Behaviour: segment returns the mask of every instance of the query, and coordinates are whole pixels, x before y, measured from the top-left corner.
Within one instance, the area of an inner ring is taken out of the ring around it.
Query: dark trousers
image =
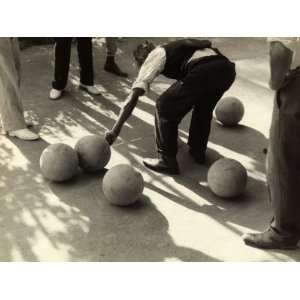
[[[193,110],[189,131],[189,136],[188,143],[192,151],[200,155],[204,155],[207,145],[211,124],[212,114],[216,104],[223,94],[232,84],[235,78],[235,65],[223,56],[215,56],[213,57],[204,58],[195,63],[190,63],[188,67],[186,77],[181,81],[177,81],[159,97],[156,104],[155,123],[155,131],[157,150],[160,154],[169,157],[175,157],[177,153],[178,126],[182,119],[189,111]]]
[[[117,38],[115,37],[107,37],[105,38],[106,42],[107,56],[115,56],[115,55],[117,51]]]
[[[71,53],[72,37],[63,37],[59,38],[56,38],[55,51],[55,69],[54,80],[52,83],[53,88],[59,90],[63,90],[66,86],[68,77],[70,60]],[[94,83],[93,63],[92,46],[91,38],[87,37],[83,37],[81,38],[77,38],[77,47],[79,60],[80,70],[80,82],[85,85],[93,85]]]
[[[283,235],[296,237],[300,238],[300,77],[295,77],[283,88],[278,91],[275,98],[270,135],[270,139],[267,164],[267,175],[270,198],[274,214],[274,218],[272,223],[272,227]]]

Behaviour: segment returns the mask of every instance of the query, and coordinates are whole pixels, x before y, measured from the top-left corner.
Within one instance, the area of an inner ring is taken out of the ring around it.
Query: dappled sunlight
[[[240,162],[247,170],[248,176],[261,181],[266,182],[266,176],[264,172],[261,172],[257,170],[257,166],[258,162],[252,158],[246,155],[239,153],[236,152],[222,146],[209,142],[208,145],[211,148],[216,150],[224,155],[224,157],[234,159]]]
[[[9,139],[5,139],[5,144],[2,139],[0,150],[2,160],[6,163],[1,165],[1,173],[6,175],[1,175],[1,182],[2,188],[0,197],[1,201],[0,212],[0,260],[26,260],[31,261],[54,260],[69,260],[74,249],[72,242],[73,237],[85,235],[89,230],[90,219],[86,216],[76,207],[75,208],[66,204],[62,204],[59,199],[49,191],[48,185],[39,172],[38,167],[38,159],[36,152],[39,142],[32,144],[32,153],[27,153],[24,147],[25,153],[16,144],[12,143]],[[30,156],[37,157],[33,164]]]
[[[81,103],[87,107],[95,111],[108,118],[115,119],[116,119],[118,115],[112,111],[107,111],[107,110],[104,105],[100,102],[95,103],[90,101],[87,101],[80,99]],[[110,99],[106,97],[104,97],[108,100],[111,100],[111,98]],[[113,95],[112,97],[115,98]]]
[[[11,170],[20,169],[24,171],[28,170],[29,166],[29,162],[28,160],[16,146],[12,143],[11,143],[9,139],[5,137],[0,137],[0,164],[4,166],[9,170]]]
[[[38,125],[39,121],[39,117],[37,113],[35,112],[37,111],[32,110],[28,110],[24,112],[25,119],[29,124],[35,126],[33,125]]]
[[[201,207],[201,206],[206,205],[212,205],[209,200],[204,198],[201,194],[201,193],[191,190],[189,186],[179,185],[174,180],[167,177],[159,177],[159,178],[152,180],[151,183],[156,189],[160,189],[167,193],[171,195],[182,197],[183,200],[187,200],[188,201],[193,202]],[[195,185],[199,186],[201,189],[201,185],[195,181]]]
[[[143,157],[155,157],[154,119],[155,101],[169,86],[172,81],[161,76],[155,80],[152,90],[142,98],[112,148],[112,154],[106,170],[123,163],[130,164],[143,175],[145,186],[141,200],[129,208],[109,205],[102,191],[103,172],[88,174],[81,172],[73,180],[63,183],[54,183],[44,179],[39,168],[39,158],[42,152],[49,144],[61,142],[74,146],[78,139],[89,134],[104,134],[106,130],[111,129],[128,94],[137,72],[132,56],[132,49],[146,38],[128,38],[120,43],[116,62],[130,75],[128,79],[117,77],[103,70],[106,57],[105,38],[98,38],[93,41],[94,49],[95,83],[102,95],[93,96],[77,88],[80,82],[77,52],[73,44],[69,79],[70,83],[60,101],[49,101],[48,96],[53,74],[53,50],[52,46],[38,47],[24,52],[24,74],[23,89],[26,118],[34,124],[33,130],[40,133],[42,140],[32,143],[0,137],[0,200],[0,261],[190,261],[255,260],[268,261],[297,259],[297,253],[268,252],[244,246],[240,238],[244,232],[263,230],[271,216],[267,196],[263,148],[267,146],[270,114],[271,92],[266,88],[267,66],[264,46],[258,52],[261,57],[250,57],[254,47],[264,43],[258,38],[249,47],[249,39],[241,39],[237,45],[236,39],[214,39],[226,52],[230,52],[237,59],[238,77],[234,85],[226,95],[238,96],[245,105],[245,117],[237,128],[226,128],[213,121],[205,165],[196,165],[188,152],[187,142],[190,114],[186,116],[180,126],[178,160],[182,174],[178,176],[168,176],[153,172],[142,164]],[[212,163],[222,157],[232,158],[241,162],[247,170],[249,179],[245,193],[234,199],[222,199],[211,193],[207,183],[207,172]],[[167,38],[152,38],[159,43]]]
[[[154,122],[154,118],[153,114],[148,113],[145,111],[141,109],[137,106],[134,111],[133,114],[133,115],[142,120],[144,120],[142,121],[148,124],[148,125],[153,126]]]

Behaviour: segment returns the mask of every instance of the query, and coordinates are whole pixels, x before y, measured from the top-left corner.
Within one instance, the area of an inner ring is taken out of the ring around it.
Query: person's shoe
[[[128,75],[127,73],[122,71],[118,65],[112,60],[107,59],[107,60],[104,66],[104,70],[118,76],[125,77],[125,78],[129,76]]]
[[[196,163],[199,164],[203,165],[205,162],[205,154],[201,153],[200,154],[198,153],[193,152],[193,150],[191,149],[189,149],[189,153],[193,158]]]
[[[34,123],[33,122],[29,120],[25,120],[25,124],[27,128],[30,128],[34,126]],[[0,123],[0,134],[4,134],[4,136],[7,132],[3,129],[1,122]]]
[[[289,250],[296,249],[298,248],[297,244],[299,240],[298,238],[291,237],[287,237],[283,236],[276,232],[271,228],[266,231],[261,233],[248,233],[243,236],[244,243],[249,246],[250,246],[262,249],[274,249]]]
[[[93,85],[93,86],[86,85],[82,84],[80,84],[79,88],[87,92],[92,95],[100,95],[101,93],[97,87]]]
[[[29,121],[25,121],[26,127],[29,128],[33,127],[34,125],[34,123],[32,121],[28,120]]]
[[[171,163],[169,160],[169,162],[165,159],[161,158],[153,159],[148,158],[150,159],[145,159],[143,160],[143,164],[148,168],[154,171],[167,174],[173,175],[177,175],[180,173],[179,170],[178,164],[175,158],[174,162],[173,159]]]
[[[27,128],[23,128],[25,129],[21,129],[13,131],[9,131],[8,134],[9,136],[18,138],[22,140],[25,140],[30,141],[39,139],[39,135],[31,131]]]
[[[62,94],[63,94],[63,90],[58,90],[53,88],[50,90],[49,97],[52,100],[59,100],[57,99],[61,98]]]

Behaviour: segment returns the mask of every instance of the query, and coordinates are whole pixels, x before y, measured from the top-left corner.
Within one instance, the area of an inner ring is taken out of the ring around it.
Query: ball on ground
[[[132,204],[137,201],[142,194],[144,187],[144,181],[142,175],[132,167],[129,165],[122,164],[114,167],[109,170],[105,175],[103,179],[103,192],[108,201],[112,204],[122,206],[126,206]]]
[[[76,143],[75,148],[77,152],[79,160],[79,166],[84,170],[88,172],[93,172],[98,171],[103,169],[109,161],[111,156],[111,150],[109,145],[105,138],[97,135],[90,135],[82,138]]]
[[[71,147],[65,144],[61,143],[56,143],[49,146],[45,148],[40,157],[40,168],[42,173],[44,177],[52,181],[60,182],[65,181],[70,179],[76,175],[78,171],[78,157],[76,151]]]
[[[217,120],[223,124],[225,126],[236,126],[242,119],[244,115],[244,106],[242,102],[238,99],[234,97],[225,97],[220,100],[217,104],[215,109],[215,113]]]
[[[244,191],[246,187],[247,181],[247,172],[243,165],[237,161],[232,159],[222,158],[215,162],[209,169],[207,178],[208,184],[213,193],[220,197],[227,198],[235,197],[241,195]]]

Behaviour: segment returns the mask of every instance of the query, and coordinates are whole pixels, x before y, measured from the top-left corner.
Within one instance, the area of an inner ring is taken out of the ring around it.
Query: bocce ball
[[[105,196],[110,203],[114,205],[122,206],[126,206],[132,204],[137,201],[142,194],[144,186],[144,181],[142,175],[129,165],[122,164],[114,167],[109,170],[105,175],[103,179],[103,192]]]
[[[225,126],[235,126],[240,122],[244,115],[244,107],[242,102],[238,99],[234,97],[225,97],[220,100],[217,104],[215,109],[215,113],[217,120],[223,124]]]
[[[75,148],[77,152],[79,160],[79,166],[84,170],[88,172],[94,172],[103,169],[109,161],[111,156],[111,152],[110,147],[105,138],[97,135],[90,135],[82,138],[76,143]]]
[[[243,193],[245,189],[247,181],[247,172],[243,165],[237,161],[232,159],[222,158],[215,162],[209,169],[207,177],[208,185],[214,194],[218,196],[226,198],[235,197]]]
[[[61,182],[70,179],[77,174],[78,168],[78,157],[76,151],[71,147],[65,144],[61,143],[57,143],[47,146],[49,147],[45,148],[40,157],[40,168],[42,173],[44,177],[52,181]]]

